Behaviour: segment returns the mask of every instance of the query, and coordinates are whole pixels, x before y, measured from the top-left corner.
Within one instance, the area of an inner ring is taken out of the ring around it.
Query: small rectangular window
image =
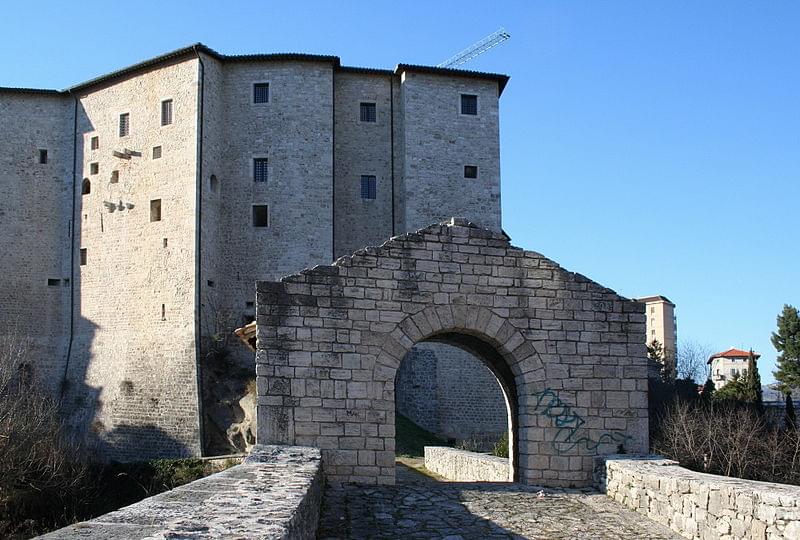
[[[124,137],[129,135],[130,125],[130,117],[129,113],[120,114],[119,121],[119,136]]]
[[[119,179],[119,171],[117,170],[113,170],[111,174],[110,183],[118,183]]]
[[[245,304],[247,309],[248,308],[253,308],[254,306],[254,302],[252,301],[248,301]]]
[[[95,162],[94,163],[90,163],[90,174],[95,175],[99,174],[99,163]]]
[[[47,162],[48,155],[48,151],[45,149],[39,149],[38,154],[39,165],[40,164],[46,164]]]
[[[478,115],[478,100],[477,95],[461,94],[461,114],[468,115]]]
[[[152,150],[152,158],[155,159],[160,159],[162,156],[162,147],[160,146],[154,146]]]
[[[376,176],[370,175],[361,175],[361,199],[376,199]]]
[[[53,279],[51,278],[47,280],[47,285],[52,287],[56,287],[60,286],[61,280],[59,279]]]
[[[268,205],[253,205],[253,227],[268,227]]]
[[[169,99],[161,102],[161,126],[169,125],[173,123],[173,100]]]
[[[269,83],[255,83],[253,86],[253,103],[269,103]]]
[[[163,238],[163,248],[167,248],[168,246],[168,240],[167,238]]]
[[[161,199],[150,200],[150,222],[154,222],[161,221]]]
[[[376,122],[376,103],[362,102],[360,105],[360,120],[363,122],[369,122],[373,123]]]
[[[255,182],[267,182],[268,176],[268,158],[255,158],[254,161],[254,169],[253,173]]]
[[[215,281],[211,280],[207,280],[207,286],[210,288],[214,288],[215,286]]]
[[[87,264],[87,248],[81,248],[80,251],[80,265],[83,266]]]
[[[474,179],[478,177],[478,166],[466,165],[464,167],[464,178],[467,178]]]
[[[92,150],[96,150],[99,149],[99,137],[97,136],[93,136],[90,142],[90,146]]]
[[[165,304],[162,304],[161,307],[161,319],[162,321],[166,320],[166,315]]]

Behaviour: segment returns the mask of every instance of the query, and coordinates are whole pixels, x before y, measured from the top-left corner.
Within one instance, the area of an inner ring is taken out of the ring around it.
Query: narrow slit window
[[[255,158],[254,161],[254,169],[253,173],[255,182],[267,182],[268,178],[268,158]]]
[[[253,205],[253,227],[257,227],[261,228],[268,227],[269,218],[268,213],[268,205]]]
[[[122,137],[128,136],[130,131],[130,113],[124,113],[120,114],[119,121],[119,136]]]
[[[165,304],[161,304],[161,319],[162,321],[166,320],[166,315]]]
[[[360,120],[363,122],[368,122],[372,123],[376,122],[376,103],[362,102],[360,105]]]
[[[477,95],[465,94],[461,94],[461,114],[468,115],[478,115],[478,99]]]
[[[169,125],[173,123],[173,99],[169,99],[161,102],[161,125],[164,126]]]
[[[212,174],[209,181],[210,189],[213,193],[218,193],[219,191],[219,182],[216,175]]]
[[[464,165],[464,178],[472,179],[476,179],[478,176],[478,167],[473,165]]]
[[[162,212],[161,199],[150,200],[150,222],[154,222],[161,221],[162,217]]]
[[[91,136],[90,144],[91,150],[98,150],[99,148],[99,137],[97,136],[93,136],[92,138]]]
[[[155,159],[160,159],[162,156],[162,147],[160,146],[156,146],[152,148],[152,158]]]
[[[259,103],[269,103],[269,83],[255,83],[253,86],[253,102],[258,104]]]
[[[38,158],[39,164],[46,164],[48,160],[48,151],[45,149],[39,149],[38,154]]]
[[[87,253],[87,248],[81,248],[80,251],[80,265],[82,266],[87,265],[88,256]]]
[[[113,170],[111,174],[110,183],[118,183],[119,181],[119,171],[117,170]]]
[[[376,199],[376,176],[372,175],[361,175],[361,199]]]
[[[163,248],[167,248],[168,246],[168,240],[167,238],[163,238]]]

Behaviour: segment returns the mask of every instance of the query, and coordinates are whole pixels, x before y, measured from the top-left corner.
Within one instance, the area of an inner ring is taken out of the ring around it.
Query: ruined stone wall
[[[403,118],[402,148],[403,154],[402,193],[403,209],[401,226],[397,232],[412,231],[452,216],[464,217],[484,227],[499,231],[501,226],[499,145],[499,103],[497,82],[407,72],[403,74],[401,88],[401,114]],[[478,114],[474,116],[461,114],[460,97],[462,93],[478,95]],[[478,179],[464,178],[464,165],[478,165]]]
[[[437,367],[438,359],[432,350],[421,348],[417,346],[405,357],[398,370],[395,383],[396,399],[396,411],[406,417],[419,426],[433,433],[440,434]]]
[[[142,459],[164,456],[197,455],[200,451],[195,347],[196,181],[198,62],[194,59],[163,66],[131,78],[86,90],[79,97],[77,175],[91,183],[88,195],[75,190],[76,245],[73,255],[76,261],[75,336],[69,367],[69,390],[64,400],[76,428],[96,435],[104,456],[119,459]],[[173,123],[161,126],[161,101],[173,99]],[[120,136],[120,114],[129,113],[130,127],[128,136]],[[152,203],[160,199],[160,220],[155,220]],[[130,159],[122,159],[112,152],[132,151]],[[98,137],[99,147],[92,149],[91,138]],[[81,250],[85,250],[85,264],[81,265]]]
[[[415,344],[432,338],[458,343],[477,352],[492,365],[512,403],[513,438],[510,452],[516,480],[549,485],[588,485],[592,482],[593,456],[614,453],[621,446],[628,452],[645,452],[648,447],[647,378],[643,307],[536,253],[511,246],[505,236],[458,220],[391,239],[380,247],[364,249],[329,266],[322,266],[272,282],[259,282],[257,330],[258,442],[321,447],[327,478],[333,482],[394,483],[395,376],[402,360]]]
[[[0,339],[19,339],[27,342],[28,360],[42,381],[54,390],[60,390],[68,341],[71,280],[69,259],[73,148],[72,128],[74,107],[72,100],[58,95],[27,93],[0,90],[0,178],[3,188],[0,206],[0,273],[3,277],[0,285]],[[47,150],[46,163],[39,163],[39,150]]]

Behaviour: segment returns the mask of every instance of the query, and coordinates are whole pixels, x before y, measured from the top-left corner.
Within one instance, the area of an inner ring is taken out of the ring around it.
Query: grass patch
[[[447,446],[446,442],[435,435],[419,426],[403,415],[397,413],[395,426],[396,430],[396,455],[408,457],[424,457],[424,446]]]

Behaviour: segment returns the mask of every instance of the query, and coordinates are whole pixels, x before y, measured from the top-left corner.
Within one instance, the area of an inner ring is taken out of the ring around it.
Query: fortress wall
[[[498,105],[498,87],[497,82],[405,72],[402,79],[403,150],[404,154],[403,172],[404,232],[417,229],[453,216],[460,216],[487,228],[499,231],[501,226]],[[478,95],[478,116],[460,114],[460,97],[462,93]],[[478,179],[464,178],[464,165],[478,165]]]
[[[72,168],[73,150],[71,131],[73,119],[73,103],[69,98],[53,95],[0,91],[0,182],[3,192],[0,198],[0,267],[0,340],[12,336],[27,341],[28,359],[37,374],[56,391],[60,387],[69,329],[70,275],[69,257]],[[39,149],[47,150],[47,163],[39,163]]]
[[[391,131],[392,125],[391,86],[394,82],[395,75],[343,73],[336,73],[335,96],[336,103],[335,134],[335,163],[336,181],[335,204],[335,253],[337,257],[347,255],[365,246],[379,244],[392,236],[392,176],[391,163],[392,141]],[[376,199],[361,198],[361,175],[372,175],[376,177]],[[374,103],[376,107],[376,119],[374,123],[360,121],[360,102]]]
[[[197,106],[198,61],[192,59],[168,65],[98,88],[89,88],[80,98],[78,124],[78,175],[91,181],[91,193],[84,195],[76,188],[76,230],[79,240],[72,255],[80,262],[80,249],[86,249],[86,265],[76,265],[75,340],[69,371],[71,384],[66,403],[76,427],[96,434],[104,456],[123,460],[196,454],[200,453],[195,357],[195,277]],[[161,101],[173,99],[173,124],[161,127]],[[130,114],[130,134],[121,138],[119,128],[122,113]],[[161,221],[152,220],[151,200],[161,199]],[[125,160],[111,154],[126,148],[141,154]],[[91,149],[91,137],[99,136],[99,149]],[[154,157],[153,147],[161,146],[161,158]],[[119,172],[118,183],[111,180],[114,169]],[[95,175],[91,163],[99,164]]]

